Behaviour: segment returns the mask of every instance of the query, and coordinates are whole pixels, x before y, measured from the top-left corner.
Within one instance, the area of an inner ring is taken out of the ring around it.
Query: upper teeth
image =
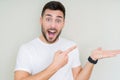
[[[49,31],[54,33],[56,31],[54,30],[49,30]]]

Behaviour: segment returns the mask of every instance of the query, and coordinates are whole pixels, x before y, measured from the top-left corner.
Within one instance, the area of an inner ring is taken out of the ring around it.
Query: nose
[[[51,28],[55,28],[56,27],[56,23],[57,22],[53,21],[51,23]]]

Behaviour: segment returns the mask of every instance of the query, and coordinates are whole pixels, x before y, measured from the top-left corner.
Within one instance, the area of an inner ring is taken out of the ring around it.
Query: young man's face
[[[43,17],[41,17],[41,24],[42,30],[42,34],[44,38],[48,43],[52,43],[56,41],[58,38],[61,32],[64,25],[64,18],[63,13],[59,10],[54,10],[46,9],[44,13]]]

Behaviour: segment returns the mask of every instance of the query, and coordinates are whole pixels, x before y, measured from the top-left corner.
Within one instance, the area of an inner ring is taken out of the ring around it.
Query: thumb
[[[61,52],[63,51],[59,50],[57,52],[56,50],[56,55],[59,54],[63,53]]]

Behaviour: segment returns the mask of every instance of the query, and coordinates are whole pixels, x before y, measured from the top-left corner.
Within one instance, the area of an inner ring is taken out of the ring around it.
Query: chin
[[[57,39],[49,40],[48,38],[47,42],[49,43],[53,43],[56,42]]]

